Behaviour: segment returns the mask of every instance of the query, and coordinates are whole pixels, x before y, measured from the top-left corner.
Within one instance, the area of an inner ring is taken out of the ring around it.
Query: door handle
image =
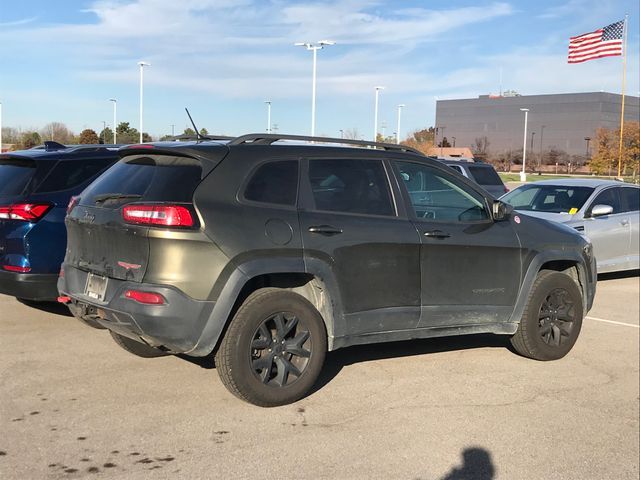
[[[451,236],[451,235],[447,233],[440,230],[432,230],[434,231],[430,231],[424,232],[424,236],[428,237],[437,238],[447,238]]]
[[[311,233],[315,233],[326,236],[331,236],[343,233],[342,230],[337,228],[330,225],[319,225],[317,226],[310,226],[307,230]]]

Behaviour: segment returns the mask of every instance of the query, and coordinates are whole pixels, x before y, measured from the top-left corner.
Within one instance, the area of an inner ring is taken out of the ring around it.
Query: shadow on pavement
[[[618,272],[604,273],[598,274],[598,281],[602,281],[619,279],[636,277],[640,276],[640,270],[631,270]]]
[[[506,348],[513,351],[508,336],[487,334],[456,336],[385,343],[347,347],[342,349],[327,353],[324,366],[317,381],[309,395],[321,389],[337,376],[344,366],[370,361],[435,353],[487,347],[493,347]]]
[[[73,316],[69,310],[65,305],[59,303],[53,302],[37,302],[24,299],[16,299],[21,303],[29,307],[57,315],[71,317]]]
[[[490,453],[485,449],[477,447],[471,447],[463,450],[462,455],[462,466],[453,468],[449,473],[444,476],[441,480],[492,480],[495,475],[495,468],[492,461]]]

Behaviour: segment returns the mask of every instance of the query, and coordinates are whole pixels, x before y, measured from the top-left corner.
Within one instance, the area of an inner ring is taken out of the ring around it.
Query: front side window
[[[439,221],[456,222],[482,221],[490,218],[486,208],[484,198],[476,192],[455,183],[453,179],[426,165],[409,162],[395,162],[407,189],[416,217]]]
[[[296,160],[276,161],[264,164],[257,169],[253,175],[246,188],[244,194],[245,199],[256,202],[285,205],[295,205],[297,197],[298,171],[298,163]]]
[[[589,216],[594,206],[599,205],[606,205],[611,206],[613,210],[612,214],[620,213],[622,209],[621,208],[619,194],[620,188],[609,188],[599,193],[590,205],[589,210],[587,213]]]
[[[316,210],[375,215],[394,216],[395,212],[387,176],[381,160],[344,159],[317,159],[309,161],[309,179]]]

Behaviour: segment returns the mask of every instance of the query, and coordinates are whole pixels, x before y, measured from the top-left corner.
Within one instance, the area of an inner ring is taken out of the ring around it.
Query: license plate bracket
[[[95,274],[89,273],[87,277],[84,294],[89,297],[96,300],[100,301],[104,301],[108,282],[108,278]]]

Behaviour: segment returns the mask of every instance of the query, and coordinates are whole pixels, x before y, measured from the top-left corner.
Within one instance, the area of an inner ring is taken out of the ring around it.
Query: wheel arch
[[[342,311],[337,288],[334,278],[317,271],[309,271],[299,259],[283,259],[271,258],[250,261],[236,267],[227,279],[226,283],[195,347],[186,354],[194,356],[206,356],[217,348],[234,314],[250,294],[262,288],[280,288],[297,293],[310,302],[318,311],[323,319],[327,335],[328,349],[333,350],[333,339],[341,333],[340,323],[335,320],[342,317]]]
[[[577,252],[563,251],[549,251],[539,253],[531,262],[526,271],[518,297],[514,311],[509,322],[519,323],[524,312],[529,293],[532,287],[538,273],[544,270],[549,270],[564,273],[571,277],[577,284],[582,294],[584,309],[584,314],[586,315],[588,301],[587,274],[584,264],[584,260]]]

